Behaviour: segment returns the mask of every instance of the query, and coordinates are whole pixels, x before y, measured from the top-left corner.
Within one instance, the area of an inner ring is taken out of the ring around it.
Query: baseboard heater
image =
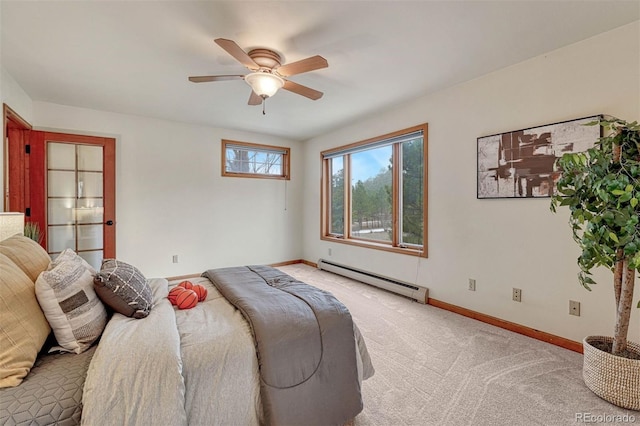
[[[318,269],[324,270],[378,287],[413,299],[422,304],[426,304],[428,296],[428,290],[427,288],[404,282],[348,266],[321,259],[317,263]]]

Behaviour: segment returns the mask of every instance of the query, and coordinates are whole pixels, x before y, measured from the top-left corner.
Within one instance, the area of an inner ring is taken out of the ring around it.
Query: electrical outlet
[[[580,302],[571,300],[569,302],[569,314],[571,315],[580,316]]]
[[[328,256],[332,256],[332,249],[330,248],[328,248]]]
[[[476,280],[471,278],[469,278],[468,283],[468,290],[473,291],[477,290],[476,289]]]
[[[172,258],[172,262],[174,263],[178,263],[178,255],[173,255]]]
[[[521,302],[522,292],[522,290],[517,288],[513,288],[512,299],[512,300],[517,302]]]

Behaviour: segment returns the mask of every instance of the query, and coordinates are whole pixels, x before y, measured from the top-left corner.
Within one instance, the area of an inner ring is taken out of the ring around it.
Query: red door
[[[36,131],[31,131],[28,151],[29,189],[27,197],[30,216],[25,220],[39,223],[44,237],[41,245],[53,256],[70,247],[87,261],[98,270],[103,258],[114,258],[116,249],[115,241],[116,229],[115,204],[115,139],[110,138]]]

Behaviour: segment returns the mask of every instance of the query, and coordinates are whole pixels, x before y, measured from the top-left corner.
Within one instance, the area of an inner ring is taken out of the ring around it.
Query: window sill
[[[321,236],[321,240],[356,246],[395,253],[426,258],[428,257],[427,252],[420,249],[412,248],[394,247],[390,245],[360,240],[331,236],[327,235],[325,236]]]

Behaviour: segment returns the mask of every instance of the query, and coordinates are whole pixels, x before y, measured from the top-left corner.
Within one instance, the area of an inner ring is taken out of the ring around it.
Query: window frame
[[[263,179],[290,180],[290,147],[252,143],[223,139],[221,141],[221,176],[226,177],[254,178]],[[248,151],[255,151],[267,153],[280,153],[282,156],[282,169],[280,174],[248,173],[231,172],[226,170],[227,160],[227,147],[246,147]]]
[[[321,234],[321,240],[422,257],[428,258],[428,124],[424,123],[415,126],[320,152],[321,164]],[[369,145],[373,148],[381,142],[422,130],[423,144],[423,242],[422,246],[400,242],[401,206],[402,179],[401,142],[392,142],[392,192],[393,196],[392,205],[392,240],[388,242],[375,242],[369,239],[360,238],[351,236],[352,215],[351,153]],[[344,152],[343,157],[344,191],[343,234],[331,234],[331,185],[332,179],[331,168],[332,154]]]

